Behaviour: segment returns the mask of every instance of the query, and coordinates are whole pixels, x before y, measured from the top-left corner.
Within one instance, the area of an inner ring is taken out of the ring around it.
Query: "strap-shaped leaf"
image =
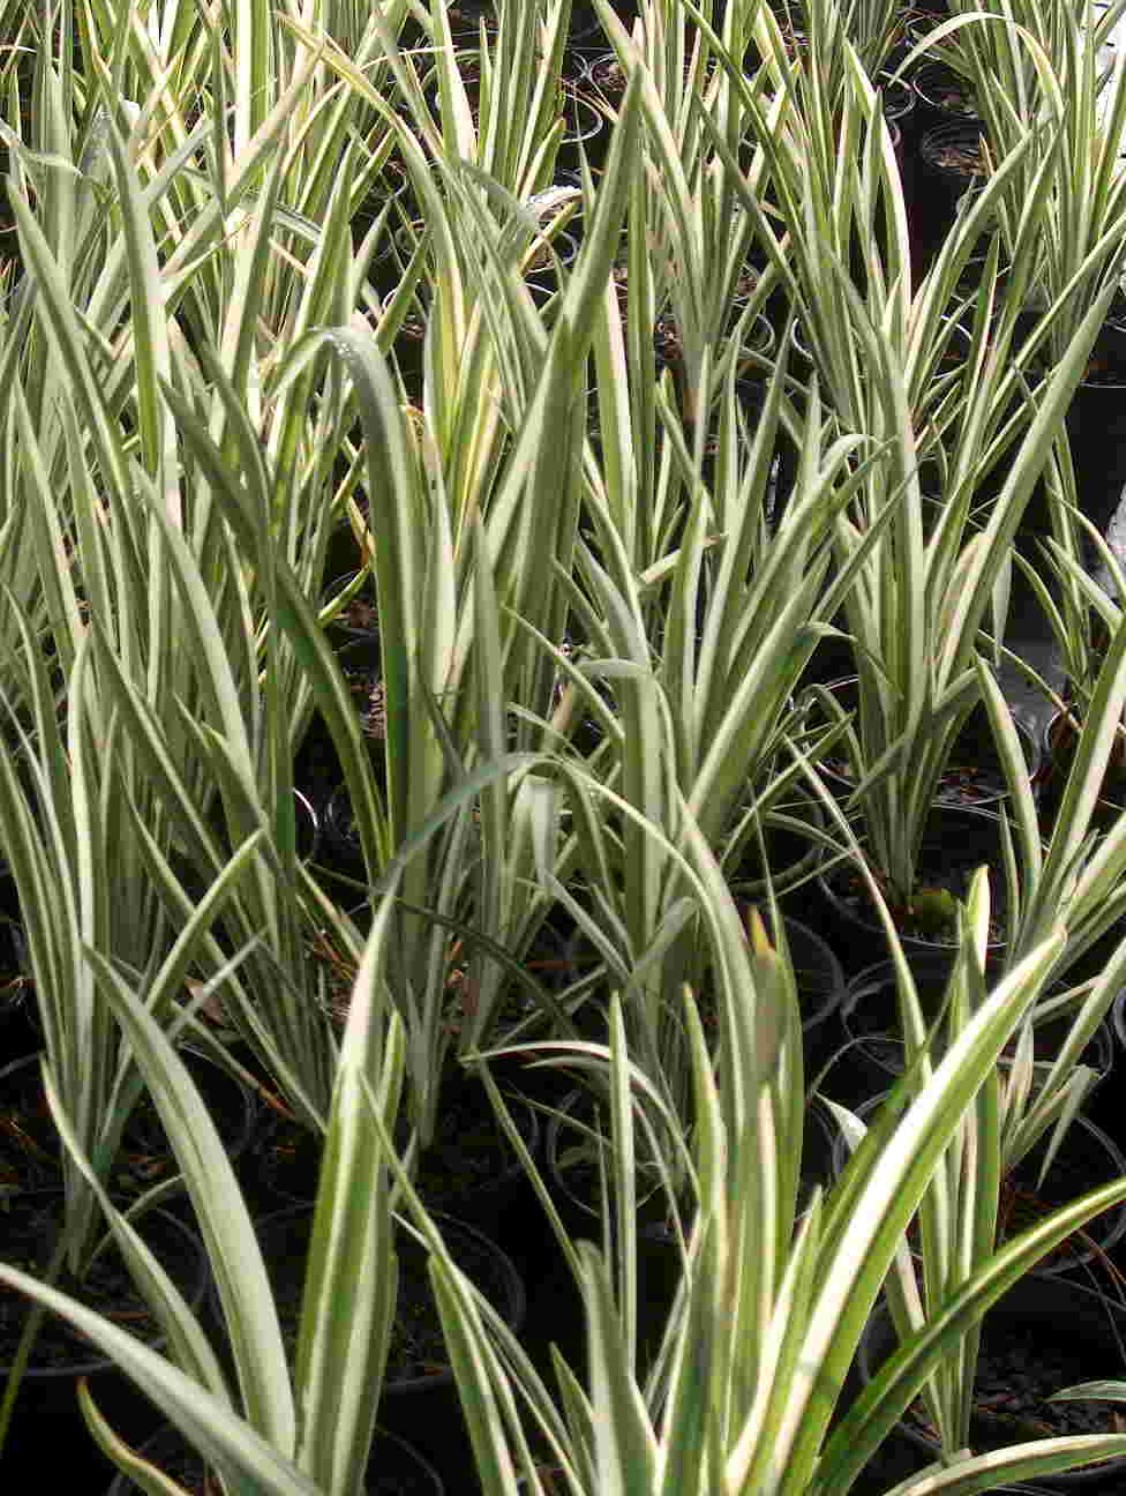
[[[239,1480],[256,1482],[256,1488],[273,1496],[320,1496],[318,1487],[302,1475],[278,1449],[220,1401],[156,1352],[86,1306],[13,1267],[0,1263],[0,1282],[30,1297],[72,1324],[141,1387],[207,1461]]]
[[[201,1228],[222,1305],[247,1418],[283,1459],[295,1453],[296,1420],[286,1352],[271,1288],[253,1224],[223,1142],[185,1066],[157,1024],[124,981],[99,953],[87,952],[103,994],[124,1029],[174,1151]]]

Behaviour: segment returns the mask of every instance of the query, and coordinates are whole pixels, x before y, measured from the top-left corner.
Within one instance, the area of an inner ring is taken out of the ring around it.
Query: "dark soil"
[[[1126,385],[1126,367],[1120,357],[1114,357],[1096,351],[1088,363],[1083,376],[1083,384],[1108,388],[1121,388]]]
[[[683,341],[674,317],[669,313],[663,313],[657,319],[654,331],[653,339],[658,365],[671,367],[679,365],[683,358]]]
[[[420,1193],[428,1204],[446,1209],[455,1216],[474,1214],[482,1199],[521,1175],[519,1160],[492,1109],[482,1085],[469,1077],[443,1084],[438,1136],[421,1158],[417,1182]],[[526,1144],[534,1151],[539,1129],[535,1111],[509,1095],[506,1102]]]
[[[321,1140],[299,1122],[275,1115],[266,1126],[251,1159],[251,1171],[253,1182],[267,1199],[295,1204],[311,1204],[315,1198],[321,1154]]]
[[[355,706],[363,733],[369,737],[381,740],[386,738],[386,715],[384,683],[376,670],[351,669],[345,672],[345,681]]]
[[[109,1247],[97,1257],[79,1280],[65,1272],[56,1280],[58,1287],[109,1320],[150,1344],[158,1339],[158,1326],[115,1248]],[[0,1225],[6,1262],[36,1276],[44,1275],[54,1248],[61,1219],[61,1195],[53,1191],[8,1197],[0,1206]],[[139,1228],[188,1299],[198,1305],[204,1287],[202,1248],[196,1237],[165,1212],[147,1214]],[[101,1354],[86,1338],[59,1317],[47,1313],[43,1318],[30,1363],[36,1370],[74,1371],[102,1359]],[[30,1306],[25,1296],[0,1287],[0,1372],[5,1371],[15,1352]]]
[[[908,904],[891,906],[891,914],[902,935],[925,941],[939,948],[956,945],[957,939],[952,900],[965,900],[973,873],[987,860],[977,843],[966,844],[963,838],[951,837],[944,847],[928,849],[925,843],[919,860],[916,890]],[[826,878],[829,888],[857,921],[875,926],[879,921],[868,894],[867,884],[850,865],[842,865],[831,870]],[[998,868],[990,878],[991,906],[988,939],[990,946],[1003,944],[1008,935],[1004,910],[1004,891]]]
[[[970,807],[994,803],[1006,793],[1006,785],[1002,774],[983,766],[951,766],[941,777],[936,795],[938,803]]]
[[[378,608],[373,601],[360,594],[353,598],[338,616],[336,621],[353,632],[360,633],[377,633],[379,620]],[[404,320],[401,331],[403,335],[407,335],[409,318]]]
[[[540,243],[533,252],[526,265],[526,275],[542,274],[552,269],[553,264],[551,247],[545,243]]]
[[[510,1180],[519,1166],[516,1156],[494,1115],[480,1083],[458,1076],[443,1083],[437,1137],[421,1158],[415,1182],[428,1206],[459,1214],[459,1205],[470,1207],[465,1213],[473,1215],[482,1197]],[[289,1203],[310,1203],[315,1199],[322,1141],[300,1124],[279,1117],[272,1122],[257,1154],[256,1176],[272,1195]],[[507,1103],[526,1143],[534,1149],[539,1130],[536,1115],[517,1098],[508,1094]]]
[[[1049,1214],[1076,1199],[1079,1195],[1120,1178],[1121,1163],[1108,1139],[1103,1138],[1083,1118],[1074,1122],[1042,1182],[1038,1175],[1050,1141],[1050,1131],[1003,1181],[998,1222],[998,1240],[1006,1240],[1043,1221]],[[1038,1264],[1038,1269],[1062,1269],[1076,1266],[1081,1262],[1092,1262],[1096,1273],[1105,1261],[1104,1249],[1114,1245],[1110,1238],[1122,1228],[1121,1206],[1096,1218],[1081,1231],[1066,1240]]]
[[[920,67],[915,78],[915,91],[923,104],[943,115],[969,119],[976,118],[978,113],[971,85],[953,69],[943,63],[931,62]]]
[[[1008,787],[1003,767],[983,707],[974,708],[954,739],[946,767],[940,778],[934,800],[939,805],[968,808],[992,805],[1007,796]],[[858,779],[850,757],[839,751],[842,744],[837,742],[835,751],[824,756],[820,762],[826,774],[851,792]],[[855,722],[857,691],[855,678],[849,677],[828,684],[825,688]],[[818,699],[810,698],[806,724],[817,734],[835,720]],[[1018,725],[1026,760],[1032,773],[1038,772],[1041,756],[1031,732]]]
[[[619,100],[625,95],[626,79],[623,69],[615,56],[597,59],[591,66],[589,72],[590,85],[609,101]]]
[[[994,804],[1006,794],[1007,788],[1002,771],[981,765],[950,765],[941,777],[935,797],[937,803],[970,808]],[[850,760],[830,756],[823,759],[823,766],[832,776],[849,785],[856,784]]]
[[[120,1158],[113,1175],[115,1187],[138,1192],[178,1172],[176,1157],[168,1142],[156,1106],[145,1092],[131,1114],[124,1134]],[[180,1057],[185,1060],[230,1158],[237,1159],[249,1143],[256,1117],[256,1101],[239,1081],[212,1062],[200,1056],[182,1052]]]
[[[61,1151],[42,1083],[38,1056],[32,1056],[0,1077],[0,1196],[9,1191],[57,1187],[61,1182]],[[178,1172],[176,1158],[166,1139],[157,1109],[147,1093],[143,1093],[126,1123],[119,1154],[110,1173],[110,1188],[135,1195]],[[237,1081],[203,1058],[184,1055],[231,1156],[236,1158],[248,1142],[255,1116],[254,1100]]]
[[[973,97],[956,84],[938,84],[927,88],[928,99],[934,108],[945,114],[958,115],[972,119],[978,115]]]
[[[405,348],[401,352],[404,358],[409,356],[412,360],[417,358],[419,349],[426,337],[427,322],[419,312],[407,312],[400,324],[398,336]],[[372,621],[363,625],[365,631],[375,632],[378,625],[377,611],[372,604]]]
[[[387,1390],[436,1376],[447,1376],[448,1364],[440,1321],[430,1285],[427,1252],[404,1229],[397,1232],[395,1248],[399,1265],[398,1300],[385,1377]],[[311,1208],[297,1206],[268,1218],[261,1223],[260,1240],[270,1275],[283,1333],[288,1345],[295,1345],[299,1325],[309,1239],[313,1218]],[[513,1281],[511,1265],[496,1246],[469,1226],[446,1217],[435,1216],[454,1260],[511,1326],[517,1329],[523,1316],[522,1289]]]
[[[749,266],[741,272],[736,282],[734,297],[736,303],[745,302],[753,295],[757,287],[760,277],[759,271]]]
[[[0,1203],[6,1193],[52,1187],[61,1184],[61,1162],[58,1138],[43,1089],[38,1056],[32,1056],[0,1077]]]
[[[951,174],[968,178],[984,174],[985,166],[981,146],[951,142],[939,146],[932,151],[930,158],[934,165]]]
[[[365,1481],[366,1496],[434,1496],[443,1489],[434,1473],[404,1441],[377,1435]]]
[[[469,0],[457,0],[447,8],[447,17],[452,32],[458,34],[463,40],[466,33],[475,39],[483,20],[487,36],[496,35],[497,20],[494,12],[489,6]]]
[[[970,1429],[975,1452],[984,1452],[1027,1441],[1073,1435],[1126,1432],[1126,1417],[1112,1405],[1096,1402],[1050,1402],[1051,1394],[1090,1378],[1090,1362],[1071,1344],[1045,1336],[1043,1327],[1024,1326],[1014,1317],[1005,1320],[1005,1334],[984,1340],[975,1381],[975,1411]],[[912,1411],[916,1422],[933,1435],[917,1403]]]
[[[623,263],[615,263],[611,270],[611,281],[614,287],[620,314],[624,317],[628,309],[629,277],[628,266]]]

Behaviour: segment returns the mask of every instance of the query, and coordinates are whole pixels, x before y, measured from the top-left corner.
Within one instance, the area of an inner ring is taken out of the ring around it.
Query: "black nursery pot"
[[[569,1229],[581,1235],[590,1235],[601,1217],[601,1195],[600,1172],[592,1141],[586,1136],[589,1130],[598,1131],[608,1141],[610,1128],[608,1111],[588,1088],[579,1085],[564,1096],[549,1119],[545,1132],[544,1146],[546,1166],[553,1185],[553,1199]],[[635,1184],[639,1225],[644,1229],[661,1230],[668,1216],[669,1204],[666,1193],[650,1167],[639,1161]],[[635,1135],[640,1150],[641,1135],[639,1130]]]
[[[576,92],[565,101],[564,112],[565,127],[556,158],[557,167],[566,170],[579,170],[584,159],[592,169],[600,169],[604,161],[609,139],[603,114],[589,99]]]
[[[811,1094],[806,1104],[802,1147],[801,1170],[799,1188],[799,1211],[803,1210],[808,1204],[815,1188],[828,1189],[833,1182],[835,1165],[834,1151],[838,1135],[836,1122],[820,1096]]]
[[[952,744],[947,768],[940,780],[935,796],[936,805],[970,809],[994,808],[1008,796],[1007,781],[991,730],[986,708],[979,703],[970,712]],[[857,780],[843,741],[819,764],[824,777],[841,799],[847,800],[855,788]],[[1030,780],[1037,782],[1042,773],[1042,748],[1038,737],[1019,716],[1014,716],[1014,727],[1020,740]],[[847,713],[855,711],[858,697],[858,678],[854,675],[830,682],[824,687]],[[827,711],[811,695],[810,710],[813,726],[831,721]]]
[[[428,1251],[404,1229],[396,1233],[395,1249],[398,1262],[398,1287],[395,1323],[378,1414],[380,1426],[418,1449],[453,1489],[463,1490],[465,1471],[472,1468],[472,1454],[444,1345],[428,1269]],[[433,1217],[456,1264],[483,1294],[513,1334],[519,1336],[527,1310],[524,1283],[513,1262],[489,1237],[463,1222],[434,1211]],[[291,1340],[297,1333],[313,1212],[309,1206],[296,1206],[259,1221],[259,1238],[274,1292],[284,1335]]]
[[[320,819],[312,801],[302,790],[294,789],[293,794],[295,824],[294,825],[296,858],[303,864],[308,864],[316,860],[320,849],[321,839]]]
[[[817,801],[798,787],[794,797],[760,815],[762,845],[753,829],[725,852],[723,865],[725,876],[733,892],[742,899],[759,902],[768,898],[768,881],[775,894],[784,899],[790,889],[802,883],[816,868],[821,854],[814,833],[824,827],[825,815]]]
[[[586,0],[572,0],[569,22],[568,49],[576,57],[581,56],[584,49],[604,44],[604,35],[599,17],[593,6]]]
[[[424,349],[428,323],[428,310],[417,290],[399,324],[394,343],[394,357],[400,375],[411,399],[420,402],[423,378]],[[384,299],[383,308],[385,314],[394,295],[394,289]]]
[[[361,878],[364,872],[362,845],[355,821],[347,785],[341,781],[333,790],[322,812],[324,858],[330,869],[355,879]]]
[[[1065,713],[1055,713],[1044,727],[1044,757],[1039,776],[1039,805],[1041,821],[1049,829],[1059,809],[1078,743],[1078,724]],[[1104,832],[1113,825],[1126,807],[1126,744],[1119,737],[1108,762],[1099,796],[1093,809],[1091,824],[1097,831]]]
[[[574,1124],[598,1125],[608,1137],[609,1119],[589,1091],[579,1086],[562,1099],[545,1132],[545,1151],[553,1202],[572,1238],[600,1239],[601,1229],[600,1181],[597,1163],[589,1157],[575,1165],[571,1151],[583,1142]],[[645,1308],[639,1319],[640,1349],[643,1366],[656,1351],[682,1275],[681,1254],[666,1192],[640,1169],[637,1181],[637,1209],[636,1264],[638,1276],[638,1303]],[[581,1305],[573,1300],[573,1284],[565,1279],[554,1295],[560,1301],[546,1317],[550,1326],[545,1340],[563,1344],[572,1357],[581,1357],[583,1350]],[[822,1165],[824,1147],[808,1150]],[[691,1218],[682,1210],[681,1224],[686,1232]],[[813,1135],[821,1121],[811,1113]],[[635,1137],[641,1147],[640,1130]]]
[[[1111,1016],[1111,1023],[1116,1042],[1122,1050],[1126,1052],[1126,988],[1118,994],[1114,1003]]]
[[[337,657],[365,737],[382,743],[386,733],[381,656],[378,633],[369,633],[346,644],[337,651]]]
[[[1117,1432],[1113,1403],[1048,1403],[1052,1393],[1083,1382],[1122,1377],[1126,1314],[1121,1305],[1092,1290],[1067,1281],[1023,1278],[987,1313],[983,1321],[971,1429],[972,1450],[978,1453],[1040,1438],[1080,1434]],[[1037,1477],[1035,1490],[1120,1493],[1126,1486],[1126,1459],[1063,1474]],[[858,1370],[867,1382],[898,1344],[885,1307],[872,1316],[858,1352]],[[916,1469],[935,1459],[938,1445],[922,1420],[921,1403],[897,1426],[895,1442]]]
[[[522,1163],[497,1118],[482,1083],[469,1073],[459,1073],[444,1080],[436,1138],[420,1156],[416,1185],[428,1207],[477,1227],[507,1250],[518,1251],[522,1243],[521,1204],[535,1209]],[[534,1159],[539,1149],[541,1131],[538,1110],[521,1096],[509,1092],[504,1099],[525,1146]]]
[[[360,544],[346,515],[334,525],[329,535],[326,546],[324,576],[330,578],[355,574],[361,561]],[[366,498],[360,495],[360,505],[366,514]],[[347,468],[342,465],[338,478],[342,479]]]
[[[311,1209],[316,1197],[323,1146],[322,1137],[291,1117],[274,1113],[265,1117],[244,1164],[243,1184],[256,1208],[275,1214],[280,1210]]]
[[[1079,508],[1104,534],[1120,503],[1126,480],[1126,317],[1107,320],[1097,337],[1084,377],[1068,410],[1067,426]],[[1084,536],[1089,562],[1094,562],[1094,545]]]
[[[760,324],[764,325],[773,339],[773,330],[765,317],[758,316],[751,331],[758,340],[758,347],[753,354],[749,353],[742,365],[743,372],[735,387],[740,429],[746,432],[748,440],[752,442],[760,423],[767,396],[766,384],[767,370],[754,360],[769,355],[770,344],[763,339]],[[771,477],[767,497],[766,511],[768,522],[773,523],[780,507],[792,489],[792,480],[784,489],[779,475],[780,463],[776,455],[771,465]],[[709,490],[714,488],[720,447],[718,432],[706,438],[701,467],[701,480]],[[779,432],[776,439],[776,454],[783,448],[783,433]]]
[[[365,1482],[366,1496],[441,1496],[446,1488],[438,1474],[419,1452],[404,1440],[377,1429],[370,1455]],[[191,1496],[217,1496],[218,1487],[211,1481],[206,1463],[173,1425],[164,1425],[139,1451],[144,1458],[175,1480]],[[141,1489],[122,1471],[107,1488],[106,1496],[132,1496]]]
[[[876,80],[882,94],[882,110],[886,121],[900,125],[901,133],[906,137],[904,122],[913,119],[916,112],[916,96],[913,87],[901,79],[894,78],[890,73],[882,72]]]
[[[959,900],[965,899],[973,872],[985,865],[989,871],[993,915],[987,945],[987,962],[991,964],[1002,956],[1005,942],[1004,913],[1004,884],[1000,845],[1000,818],[988,810],[939,804],[932,807],[917,861],[917,890],[942,890]],[[868,895],[866,884],[850,861],[832,866],[812,883],[824,923],[821,927],[834,946],[847,974],[853,975],[887,956],[887,944],[882,925]],[[937,933],[923,933],[902,924],[899,941],[911,968],[952,959],[956,947],[952,937]],[[891,911],[902,920],[910,911]]]
[[[375,775],[381,783],[385,780],[386,766],[385,749],[386,723],[382,669],[378,635],[354,639],[337,650],[337,657]],[[343,781],[342,769],[331,734],[320,712],[315,712],[295,763],[295,774],[310,790],[318,805],[325,805],[336,785]]]
[[[1011,1240],[1083,1194],[1126,1176],[1126,1158],[1105,1132],[1081,1113],[1073,1122],[1049,1168],[1041,1179],[1041,1169],[1051,1142],[1051,1129],[1003,1179],[998,1207],[997,1242]],[[1088,1283],[1107,1270],[1106,1262],[1126,1234],[1126,1206],[1118,1205],[1096,1217],[1081,1231],[1072,1235],[1030,1269],[1030,1276],[1038,1281]],[[886,1091],[862,1101],[852,1100],[850,1106],[863,1121],[873,1115],[888,1097]],[[843,1136],[838,1134],[833,1145],[833,1173],[839,1177],[851,1153]],[[842,1100],[836,1073],[829,1073],[823,1092],[833,1100]],[[891,1059],[893,1041],[885,1034],[885,1057]]]
[[[4,1125],[0,1132],[0,1191],[50,1190],[62,1187],[62,1174],[60,1146],[42,1083],[39,1048],[0,1067],[0,1112]]]
[[[385,1376],[384,1405],[441,1387],[452,1387],[453,1373],[444,1359],[444,1347],[427,1267],[428,1252],[406,1229],[396,1232],[395,1250],[399,1263],[398,1316]],[[436,1210],[431,1213],[455,1262],[467,1274],[514,1334],[518,1334],[527,1309],[524,1282],[509,1257],[493,1240],[473,1226]],[[258,1221],[258,1234],[277,1303],[284,1336],[296,1336],[314,1208],[302,1203],[271,1214]],[[381,1423],[392,1424],[383,1415],[389,1408],[381,1405]]]
[[[295,787],[292,791],[292,803],[294,846],[297,858],[304,865],[316,859],[320,843],[320,819],[312,800],[302,789]],[[203,896],[204,888],[198,869],[187,859],[178,853],[173,853],[173,867],[179,874],[187,892],[198,901]],[[229,848],[229,828],[220,802],[216,799],[209,816],[210,828],[220,846]]]
[[[20,912],[17,886],[11,867],[5,858],[0,855],[0,921],[5,921],[18,924]],[[1,949],[0,955],[6,954]]]
[[[578,242],[574,235],[564,231],[555,235],[549,251],[546,245],[540,246],[532,265],[526,272],[526,283],[536,305],[542,308],[555,296],[565,282],[565,277],[578,252]]]
[[[60,1318],[45,1313],[23,1377],[4,1454],[4,1472],[11,1477],[21,1474],[50,1484],[55,1476],[59,1490],[86,1490],[109,1475],[110,1467],[91,1441],[77,1403],[76,1384],[80,1377],[88,1379],[94,1399],[113,1427],[130,1441],[147,1438],[161,1415],[138,1388],[89,1342]],[[111,1246],[89,1268],[80,1287],[61,1279],[58,1286],[158,1351],[164,1342],[159,1326],[145,1306],[115,1248]],[[7,1194],[1,1219],[4,1259],[42,1278],[56,1243],[63,1199],[61,1189]],[[206,1296],[209,1279],[207,1256],[198,1235],[168,1211],[154,1210],[144,1215],[137,1228],[197,1314]],[[0,1288],[0,1381],[7,1377],[31,1303],[23,1295]],[[81,1466],[86,1463],[88,1479],[84,1481]]]
[[[260,1111],[256,1097],[238,1078],[204,1055],[192,1049],[181,1049],[180,1053],[216,1127],[228,1158],[237,1163],[249,1149],[259,1125]],[[129,1117],[123,1135],[120,1168],[113,1173],[112,1186],[124,1194],[138,1194],[178,1172],[178,1165],[155,1106],[145,1093]],[[181,1195],[176,1203],[185,1203]]]
[[[379,637],[379,620],[372,574],[368,572],[355,595],[324,626],[325,635],[332,647],[338,650],[356,642],[371,646]],[[321,606],[327,606],[332,599],[339,596],[360,577],[360,571],[353,569],[336,576],[323,590]]]
[[[916,101],[916,113],[921,128],[924,132],[939,125],[961,120],[975,120],[979,118],[972,88],[969,83],[951,68],[943,63],[932,61],[920,65],[913,72],[912,85]]]
[[[903,1045],[900,1037],[895,972],[891,963],[884,960],[857,974],[844,990],[839,1013],[843,1044],[824,1084],[834,1099],[851,1105],[861,1103],[891,1087],[903,1071]],[[912,976],[927,1019],[937,1018],[945,993],[950,972],[950,958],[938,953],[912,962]],[[1114,1067],[1114,1042],[1109,1023],[1099,1024],[1079,1059],[1095,1071],[1097,1088]],[[1051,1018],[1034,1026],[1034,1064],[1046,1067],[1059,1052],[1071,1024],[1069,1019]],[[1007,1049],[1000,1063],[1008,1064]]]
[[[596,1119],[591,1094],[579,1087],[564,1097],[546,1130],[545,1150],[548,1170],[554,1187],[552,1199],[571,1233],[580,1237],[598,1233],[601,1213],[597,1167],[585,1161],[576,1168],[567,1162],[571,1138],[578,1138],[571,1119],[581,1117],[589,1125]],[[639,1267],[642,1277],[638,1300],[646,1305],[649,1327],[659,1330],[680,1280],[681,1264],[665,1191],[643,1177],[638,1179],[638,1235]],[[837,1130],[827,1108],[814,1096],[805,1108],[798,1207],[802,1211],[816,1187],[825,1188],[833,1181]],[[681,1225],[687,1230],[691,1217],[691,1202],[682,1201]],[[600,1123],[604,1136],[609,1130],[604,1116]]]
[[[3,1216],[4,1259],[38,1276],[47,1269],[63,1216],[63,1192],[54,1188],[6,1194]],[[59,1283],[64,1291],[80,1294],[83,1303],[133,1333],[155,1350],[165,1343],[158,1323],[148,1311],[115,1247],[110,1244],[91,1266],[77,1289],[63,1278]],[[199,1235],[171,1212],[158,1208],[145,1213],[137,1227],[193,1308],[200,1308],[210,1279],[206,1253]],[[105,1370],[113,1365],[90,1341],[57,1316],[45,1315],[24,1378],[36,1382],[66,1381]],[[7,1376],[30,1301],[6,1287],[0,1287],[0,1377]]]
[[[394,228],[398,220],[397,213],[408,211],[413,199],[409,176],[404,166],[397,159],[387,163],[383,171],[354,215],[351,222],[351,234],[354,250],[360,250],[365,238],[386,210],[389,202],[394,205],[384,222]],[[381,268],[389,273],[391,267],[379,256],[373,269],[380,292],[391,288],[385,275],[378,274]]]
[[[915,122],[917,114],[917,100],[914,86],[902,78],[894,77],[890,70],[882,70],[875,81],[881,93],[882,113],[887,123],[898,125],[904,146],[913,143]]]
[[[762,313],[757,313],[743,334],[740,352],[740,382],[751,382],[764,383],[770,378],[774,363],[774,352],[777,340],[775,330],[768,317]],[[753,292],[753,288],[748,291],[738,291],[732,314],[737,317],[743,313],[748,299]],[[753,281],[754,271],[748,271],[743,284]]]
[[[0,1133],[0,1189],[52,1189],[61,1185],[61,1150],[41,1080],[39,1052],[25,1056],[0,1069],[0,1115],[8,1124]],[[124,1127],[120,1150],[106,1182],[113,1196],[130,1198],[177,1174],[177,1164],[153,1103],[144,1092]],[[256,1099],[235,1077],[198,1052],[186,1048],[180,1052],[215,1121],[229,1157],[236,1161],[249,1145],[258,1118]]]
[[[921,259],[920,269],[925,270],[937,254],[955,221],[959,199],[985,174],[981,150],[983,136],[980,121],[962,119],[936,126],[923,135],[918,152],[918,191],[914,198],[912,226]]]
[[[619,105],[625,93],[627,78],[614,51],[604,51],[588,58],[580,85],[582,91],[615,107]]]
[[[804,1060],[807,1070],[813,1071],[834,1047],[838,1033],[841,1007],[847,987],[843,969],[831,946],[808,925],[786,915],[784,923],[801,1011]]]
[[[428,1209],[456,1217],[507,1245],[512,1213],[524,1197],[526,1181],[519,1159],[494,1114],[483,1085],[470,1075],[459,1071],[443,1078],[435,1141],[420,1155],[414,1182]],[[253,1165],[254,1185],[263,1205],[310,1208],[316,1199],[323,1140],[296,1121],[276,1116],[262,1131]],[[505,1100],[525,1146],[534,1157],[540,1144],[539,1116],[533,1105],[501,1083]]]
[[[1076,1117],[1042,1182],[1038,1177],[1050,1140],[1050,1133],[1018,1164],[1004,1190],[999,1228],[1003,1235],[1011,1238],[1043,1219],[1047,1212],[1071,1202],[1084,1192],[1126,1177],[1126,1157],[1110,1137],[1083,1113]],[[1075,1237],[1070,1238],[1031,1271],[1035,1279],[1089,1279],[1103,1271],[1108,1253],[1113,1255],[1126,1234],[1126,1205],[1119,1205],[1099,1216]]]
[[[883,960],[858,973],[845,987],[839,1014],[842,1043],[821,1083],[827,1096],[852,1108],[861,1108],[886,1092],[903,1073],[903,1043],[898,1034],[898,1013],[894,967]],[[912,963],[912,975],[925,1012],[938,1006],[946,986],[951,962],[946,955],[927,953]],[[846,1144],[839,1138],[836,1149],[838,1171],[848,1156]]]

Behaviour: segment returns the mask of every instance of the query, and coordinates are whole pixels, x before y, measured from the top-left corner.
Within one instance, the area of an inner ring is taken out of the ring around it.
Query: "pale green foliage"
[[[1126,63],[1107,76],[1098,50],[1121,5],[1097,22],[1065,0],[959,9],[935,40],[972,77],[987,125],[990,172],[925,275],[914,265],[899,167],[876,85],[896,29],[888,0],[804,5],[805,50],[763,0],[641,0],[628,27],[604,0],[594,8],[629,84],[606,118],[605,168],[546,200],[563,131],[566,0],[498,0],[496,29],[456,44],[443,0],[47,6],[0,0],[0,110],[22,274],[0,309],[0,827],[23,907],[46,1048],[45,1081],[66,1151],[70,1264],[79,1270],[104,1216],[169,1335],[165,1358],[10,1267],[0,1275],[73,1321],[142,1384],[236,1492],[360,1492],[395,1301],[392,1198],[424,1239],[485,1491],[548,1490],[543,1449],[568,1492],[843,1494],[913,1397],[925,1396],[951,1458],[962,1448],[979,1317],[1034,1260],[1126,1189],[1114,1184],[994,1253],[999,1171],[1074,1116],[1088,1079],[1077,1058],[1121,980],[1123,948],[1086,989],[1049,997],[1046,985],[1101,940],[1126,908],[1126,821],[1094,835],[1093,808],[1126,696],[1126,634],[1113,601],[1081,573],[1064,415],[1126,261],[1120,156]],[[602,1249],[570,1241],[534,1176],[584,1300],[589,1361],[547,1383],[453,1264],[411,1181],[411,1159],[435,1132],[445,1063],[512,1037],[504,1004],[518,986],[539,998],[540,1060],[584,1069],[611,1117]],[[793,970],[727,887],[748,845],[803,797],[819,806],[809,837],[855,858],[895,954],[907,1075],[837,1185],[798,1209],[805,1090]],[[983,973],[990,890],[974,882],[935,1049],[888,910],[913,893],[922,827],[959,726],[984,701],[1011,786],[1004,856],[1010,951],[995,983]],[[187,1035],[228,1057],[211,1024],[217,1004],[299,1118],[324,1135],[324,1161],[297,1354],[285,1347],[249,1215],[175,1044]],[[1087,665],[1092,607],[1113,641],[1088,678],[1087,726],[1051,842],[1042,847],[1024,758],[997,679],[1014,536],[1038,481],[1048,493],[1057,581],[1032,584],[1074,663]],[[165,1118],[218,1282],[234,1376],[106,1194],[106,1169],[142,1084]],[[366,740],[322,627],[325,552],[343,519],[376,591],[386,731]],[[315,712],[339,759],[363,852],[364,880],[327,891],[299,860],[294,813],[294,759]],[[835,730],[810,738],[794,701],[816,647],[843,621],[858,669],[857,788],[842,816],[816,774]],[[636,1206],[641,1163],[668,1193],[682,1281],[651,1366],[639,1354]],[[900,1491],[972,1491],[1124,1449],[1109,1439],[1046,1444],[948,1464]],[[592,964],[565,994],[547,995],[521,966],[553,904],[571,916]],[[903,1345],[850,1410],[837,1409],[845,1368],[885,1286]],[[1075,1015],[1047,1072],[1032,1068],[1030,1026],[1050,1008]],[[148,1490],[169,1490],[85,1401],[95,1436]],[[342,1039],[328,1021],[330,974],[312,946],[357,975]],[[609,1040],[583,1043],[571,1019],[605,995]],[[760,310],[788,302],[773,349],[753,344]],[[418,371],[396,340],[413,314],[425,319]],[[548,257],[559,287],[548,299],[528,285],[533,259]],[[342,909],[366,896],[373,924],[367,944]],[[693,994],[716,1005],[719,1040],[710,1050]],[[989,247],[976,293],[962,279],[984,235]],[[662,372],[653,353],[658,320],[677,348]],[[582,247],[562,265],[563,232],[581,220]],[[414,1129],[402,1159],[389,1139],[402,1118]],[[1014,1033],[1018,1058],[1002,1076],[995,1060]],[[921,1267],[904,1244],[918,1217]],[[796,319],[811,362],[789,350]]]

